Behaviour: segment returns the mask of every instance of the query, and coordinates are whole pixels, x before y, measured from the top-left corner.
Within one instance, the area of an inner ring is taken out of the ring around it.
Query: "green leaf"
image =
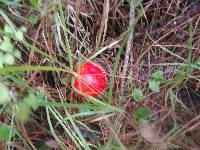
[[[20,59],[21,57],[21,52],[19,50],[15,50],[13,54],[17,59]]]
[[[143,94],[141,90],[136,88],[135,88],[132,93],[133,98],[137,101],[141,101],[143,98]]]
[[[31,112],[31,108],[33,108],[35,111],[38,107],[38,103],[37,98],[35,94],[31,92],[30,94],[23,99],[23,101],[21,101],[18,105],[17,115],[20,120],[25,122],[26,121],[28,120],[30,112]]]
[[[26,102],[25,104],[24,100],[22,103],[21,101],[18,105],[17,113],[16,113],[18,118],[22,121],[25,122],[28,120],[30,112],[30,108],[31,109],[29,105],[28,106]]]
[[[15,32],[15,36],[19,41],[23,41],[24,39],[23,32],[20,30],[19,30]]]
[[[183,83],[186,78],[186,76],[184,75],[179,75],[176,79],[176,84],[179,85]]]
[[[32,14],[29,16],[29,20],[32,25],[38,24],[37,23],[39,19],[38,18],[38,16]]]
[[[144,125],[149,123],[149,120],[145,119],[151,115],[151,112],[148,108],[144,107],[140,107],[138,108],[134,111],[132,115],[135,123],[139,125]]]
[[[5,64],[12,65],[15,63],[15,59],[14,56],[8,53],[5,54],[3,59]]]
[[[12,52],[13,50],[13,45],[11,43],[10,38],[6,37],[4,37],[4,39],[0,44],[0,49],[5,52]]]
[[[160,82],[159,81],[151,80],[149,82],[149,87],[152,91],[156,93],[160,92]]]
[[[25,26],[21,26],[19,29],[20,31],[24,33],[25,31],[26,33],[26,29]]]
[[[10,99],[9,89],[4,85],[0,83],[0,104],[6,104],[10,102],[11,98]]]
[[[138,125],[148,125],[150,121],[146,119],[142,118],[137,119],[139,120],[135,120],[135,123]]]
[[[163,71],[157,71],[153,73],[152,76],[154,79],[154,80],[159,81],[163,81],[164,80],[163,75],[164,74]]]
[[[15,134],[15,132],[11,126],[4,124],[1,123],[0,126],[0,139],[2,140],[9,141],[11,137],[12,138]]]
[[[38,0],[31,0],[31,3],[34,8],[38,10],[40,9],[40,1]]]
[[[148,117],[151,113],[151,112],[148,108],[144,107],[140,107],[136,109],[133,113],[133,117],[138,118],[144,118]]]
[[[38,106],[38,102],[36,96],[35,97],[34,93],[30,93],[29,96],[25,97],[24,100],[24,104],[25,102],[28,106],[29,104],[29,107],[31,107],[35,110],[36,110]]]

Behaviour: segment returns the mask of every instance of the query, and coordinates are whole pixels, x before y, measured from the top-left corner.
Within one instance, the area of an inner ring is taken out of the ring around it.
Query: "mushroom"
[[[106,76],[105,71],[99,64],[92,62],[86,62],[88,63],[84,63],[78,66],[76,70],[77,74],[76,78],[75,76],[74,86],[77,90],[83,93],[93,97],[97,97],[103,93],[104,93],[107,86],[107,80]],[[78,95],[81,99],[82,98],[86,97],[79,93]]]

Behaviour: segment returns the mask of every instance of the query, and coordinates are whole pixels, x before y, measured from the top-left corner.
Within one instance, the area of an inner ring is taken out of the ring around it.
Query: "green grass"
[[[117,111],[121,111],[121,110],[99,100],[91,97],[89,99],[91,103],[87,104],[78,103],[76,104],[71,103],[67,103],[60,97],[62,102],[50,102],[47,98],[45,101],[41,99],[37,99],[37,107],[45,107],[46,109],[48,123],[51,131],[52,135],[58,143],[63,149],[67,149],[63,141],[55,131],[51,121],[51,117],[54,116],[58,122],[62,127],[66,133],[76,146],[80,149],[90,149],[86,141],[79,130],[75,121],[75,117],[72,117],[68,111],[68,109],[76,108],[77,109],[94,110],[88,114],[84,112],[79,113],[78,117],[81,117],[91,115],[95,115],[103,113],[108,113]],[[41,55],[41,57],[46,57],[50,59],[54,64],[61,67],[53,66],[55,67],[47,66],[32,66],[28,65],[22,66],[7,66],[0,69],[0,73],[2,76],[10,79],[16,83],[16,86],[23,87],[33,92],[37,92],[34,89],[34,85],[31,85],[25,82],[21,76],[29,72],[34,71],[47,71],[60,72],[69,73],[74,75],[73,69],[72,54],[70,49],[68,35],[66,25],[65,26],[61,0],[59,3],[59,10],[60,16],[56,16],[57,20],[56,24],[58,25],[59,31],[64,31],[65,38],[64,45],[62,42],[61,35],[59,38],[61,45],[66,48],[67,57],[70,64],[69,68],[57,60],[52,57],[51,54],[48,54],[40,49],[31,44],[25,40],[23,41],[18,41],[23,44],[33,52]],[[6,22],[14,29],[16,29],[15,25],[12,22],[6,14],[2,10],[0,14],[4,17]],[[64,108],[67,116],[67,120],[63,118],[59,112],[58,108]],[[0,30],[1,33],[14,39],[17,40],[16,37],[11,34],[7,34],[2,30]],[[19,102],[12,102],[6,105],[11,107],[19,104]],[[66,125],[66,120],[72,125],[70,127],[68,123]],[[12,120],[12,125],[14,122]],[[61,20],[58,19],[61,17]]]
[[[79,130],[75,121],[68,111],[68,109],[76,108],[78,109],[95,110],[88,114],[84,112],[83,113],[79,113],[79,117],[91,115],[97,115],[97,114],[113,112],[117,111],[121,111],[121,110],[99,100],[91,97],[89,98],[91,102],[87,104],[79,103],[74,104],[72,103],[66,103],[60,96],[61,102],[50,102],[47,98],[45,101],[41,99],[37,99],[37,107],[45,107],[46,109],[48,123],[51,131],[52,135],[58,143],[63,149],[67,149],[61,138],[57,134],[52,124],[51,117],[55,117],[58,122],[62,127],[66,133],[76,146],[80,149],[90,149],[86,141]],[[23,80],[22,76],[29,72],[34,71],[48,71],[68,73],[74,75],[73,69],[72,54],[70,49],[70,45],[68,37],[67,28],[65,24],[61,1],[59,1],[59,14],[56,24],[60,31],[64,31],[64,35],[65,39],[63,43],[60,35],[59,39],[65,50],[66,47],[66,52],[68,60],[70,64],[69,68],[54,58],[49,54],[36,47],[25,40],[23,41],[18,41],[23,44],[33,52],[41,55],[41,57],[46,57],[50,59],[54,64],[61,67],[53,66],[55,67],[47,66],[32,66],[28,65],[22,66],[7,66],[0,69],[0,73],[2,76],[10,79],[16,83],[16,86],[24,87],[33,92],[37,92],[34,89],[34,85],[30,85]],[[6,14],[1,10],[1,14],[7,23],[14,29],[16,29],[15,25],[12,22]],[[66,121],[59,112],[58,108],[64,108],[67,116],[68,116]],[[7,34],[2,30],[0,30],[1,33],[14,39],[17,40],[16,37],[11,34]],[[19,102],[11,102],[11,103],[7,105],[11,107],[19,104]],[[14,122],[12,118],[12,126]],[[69,123],[65,124],[67,120]]]

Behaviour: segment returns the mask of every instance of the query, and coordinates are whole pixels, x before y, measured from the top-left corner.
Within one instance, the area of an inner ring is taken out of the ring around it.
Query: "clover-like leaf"
[[[151,114],[151,112],[148,108],[144,107],[140,107],[138,108],[134,111],[132,115],[134,120],[136,124],[140,125],[143,124],[143,125],[148,123],[150,121],[147,120],[147,116],[148,118]]]
[[[22,121],[25,122],[28,120],[30,112],[31,107],[26,103],[23,101],[19,103],[18,106],[17,113],[16,113],[18,118]]]
[[[32,14],[29,16],[29,20],[32,25],[38,24],[37,23],[39,19],[38,16],[37,16],[33,14]]]
[[[141,107],[137,108],[133,113],[133,116],[137,118],[143,118],[147,117],[151,114],[150,110],[146,107]]]
[[[9,53],[7,53],[5,54],[3,59],[5,64],[12,65],[15,63],[15,59],[14,56]]]
[[[21,54],[19,50],[15,50],[13,54],[17,59],[20,59],[21,58]]]
[[[19,30],[15,32],[15,36],[19,41],[23,41],[24,39],[23,32],[20,30]]]
[[[0,140],[2,140],[9,141],[11,137],[12,138],[16,133],[16,130],[12,129],[14,128],[10,126],[2,123],[0,125]]]
[[[133,98],[137,101],[141,101],[143,98],[143,92],[139,89],[135,88],[132,93]]]
[[[36,97],[34,93],[30,93],[27,97],[24,98],[24,103],[25,103],[31,107],[35,110],[36,110],[38,106],[38,102]]]
[[[149,82],[149,87],[152,91],[156,93],[160,92],[160,82],[159,81],[151,80]]]
[[[154,79],[154,80],[159,81],[163,81],[164,80],[163,75],[164,74],[163,71],[157,71],[153,73],[152,76]]]
[[[0,104],[8,104],[6,103],[10,102],[11,98],[10,97],[9,90],[6,86],[1,83],[0,84]]]
[[[10,54],[13,50],[13,45],[11,43],[10,38],[6,37],[4,37],[4,39],[0,44],[0,50],[4,51],[5,52],[10,52]]]

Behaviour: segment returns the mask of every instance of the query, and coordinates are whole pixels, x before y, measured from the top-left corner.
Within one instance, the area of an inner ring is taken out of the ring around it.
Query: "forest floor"
[[[0,113],[0,149],[15,149],[19,150],[30,149],[36,150],[61,149],[73,150],[80,149],[119,150],[196,150],[200,149],[200,23],[200,0],[194,0],[73,0],[0,0],[0,102],[1,106]],[[81,96],[80,91],[76,89],[74,82],[79,75],[78,66],[88,63],[100,65],[106,77],[106,88],[96,96]]]

